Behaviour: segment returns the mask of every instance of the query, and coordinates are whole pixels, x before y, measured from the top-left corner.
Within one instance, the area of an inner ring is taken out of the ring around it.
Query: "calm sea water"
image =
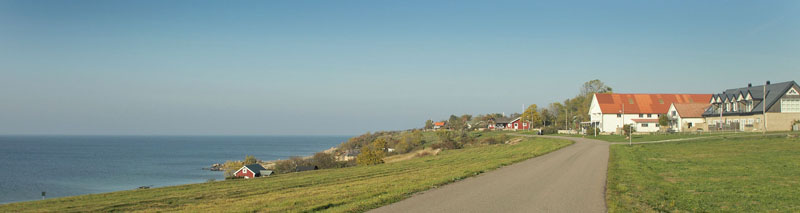
[[[219,180],[224,179],[222,172],[202,170],[214,163],[221,163],[227,160],[241,160],[247,155],[252,155],[262,160],[286,159],[291,156],[304,156],[333,147],[347,140],[348,136],[0,136],[0,203],[5,203],[41,199],[41,192],[45,190],[48,198],[134,189],[140,186],[151,186],[155,187],[205,182],[211,179]]]

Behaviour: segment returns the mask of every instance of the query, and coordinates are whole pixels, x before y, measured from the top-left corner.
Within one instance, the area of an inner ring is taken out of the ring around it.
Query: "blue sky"
[[[543,105],[575,96],[581,83],[598,78],[622,93],[718,93],[724,89],[771,81],[800,80],[800,1],[560,1],[546,2],[512,1],[71,1],[0,1],[0,6],[0,134],[153,134],[164,135],[245,134],[250,135],[347,134],[420,127],[426,119],[445,119],[451,114],[503,112],[519,112],[525,103]]]

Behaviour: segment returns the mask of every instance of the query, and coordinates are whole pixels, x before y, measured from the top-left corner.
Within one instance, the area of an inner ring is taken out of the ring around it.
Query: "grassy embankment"
[[[69,197],[0,205],[0,212],[41,211],[61,212],[80,211],[194,211],[303,211],[326,210],[335,212],[352,211],[363,211],[401,200],[415,193],[475,175],[506,165],[544,154],[571,144],[571,141],[539,138],[527,138],[517,145],[491,145],[444,151],[434,156],[426,156],[404,161],[371,166],[362,166],[277,175],[272,177],[249,180],[233,180],[148,189]]]
[[[699,139],[681,142],[636,145],[632,146],[618,145],[611,145],[606,197],[609,212],[678,212],[682,211],[695,212],[720,211],[745,212],[800,212],[800,152],[800,138],[788,138],[785,134],[781,136],[763,136],[752,135],[747,137],[727,136]]]

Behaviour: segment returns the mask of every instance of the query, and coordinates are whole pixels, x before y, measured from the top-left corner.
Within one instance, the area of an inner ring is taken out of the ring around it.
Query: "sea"
[[[0,136],[0,203],[7,203],[42,199],[42,192],[49,198],[109,192],[135,189],[141,186],[159,187],[204,182],[224,179],[223,172],[203,170],[215,163],[223,163],[228,160],[243,160],[246,155],[252,155],[261,160],[287,159],[292,156],[306,156],[339,145],[351,136]]]

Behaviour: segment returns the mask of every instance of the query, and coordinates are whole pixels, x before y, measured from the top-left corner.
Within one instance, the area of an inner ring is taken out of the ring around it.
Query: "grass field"
[[[800,152],[800,139],[783,136],[732,137],[727,136],[681,142],[627,146],[628,145],[611,145],[606,197],[609,212],[715,212],[719,211],[740,212],[800,212]]]
[[[422,157],[395,163],[285,174],[250,180],[232,180],[158,188],[69,197],[0,205],[0,212],[50,212],[95,211],[101,212],[120,211],[187,211],[194,212],[245,211],[249,212],[256,211],[306,211],[325,210],[335,212],[363,211],[401,200],[415,193],[475,175],[506,165],[544,154],[571,144],[571,141],[539,138],[528,138],[518,145],[494,145],[444,151],[438,155]]]

